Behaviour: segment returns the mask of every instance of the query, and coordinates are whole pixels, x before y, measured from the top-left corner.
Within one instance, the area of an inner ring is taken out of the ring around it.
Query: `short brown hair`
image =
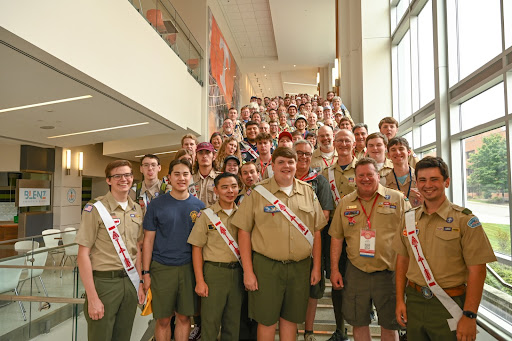
[[[398,128],[399,125],[397,120],[392,117],[384,117],[378,124],[379,129],[380,131],[381,127],[384,123],[393,124]]]
[[[267,141],[272,142],[272,138],[270,134],[264,132],[260,132],[256,137],[256,143],[263,141]]]
[[[294,159],[296,162],[297,160],[297,154],[292,148],[286,147],[278,147],[272,154],[272,162],[276,162],[275,161],[278,157],[282,157]]]
[[[175,155],[175,157],[174,159],[176,160],[180,158],[185,155],[191,155],[189,156],[193,157],[193,155],[191,151],[187,149],[179,149]]]
[[[158,165],[160,165],[160,161],[159,157],[153,154],[148,154],[144,155],[140,160],[141,165],[142,164],[145,158],[153,159],[157,161]]]
[[[374,166],[375,170],[376,173],[379,174],[377,162],[372,158],[368,157],[363,157],[357,161],[355,166],[354,171],[356,171],[359,166],[368,165],[366,164],[371,164]]]
[[[372,139],[379,138],[381,138],[383,141],[386,147],[387,147],[388,143],[388,141],[387,137],[383,134],[379,132],[375,132],[367,136],[366,141],[366,146],[368,145],[368,141]]]
[[[181,144],[183,147],[184,140],[187,138],[193,139],[195,142],[197,146],[198,142],[198,141],[196,137],[192,134],[188,134],[184,135],[181,139]]]
[[[387,145],[388,152],[390,148],[395,145],[401,145],[407,148],[408,152],[411,149],[409,144],[407,140],[403,137],[395,137],[391,139],[390,139]]]
[[[133,168],[131,162],[127,160],[116,160],[107,164],[105,171],[106,178],[109,178],[111,175],[111,171],[116,168],[120,167],[127,166],[129,167],[131,172],[133,172]]]
[[[416,164],[415,169],[415,175],[417,179],[418,177],[418,171],[422,169],[433,168],[439,168],[440,171],[443,177],[443,180],[447,180],[449,177],[449,170],[447,165],[441,157],[437,157],[427,156],[422,159]]]
[[[188,160],[184,159],[175,159],[170,163],[169,168],[168,174],[171,174],[173,170],[173,168],[177,165],[182,164],[188,167],[188,168],[191,174],[192,172],[192,166],[190,162]]]

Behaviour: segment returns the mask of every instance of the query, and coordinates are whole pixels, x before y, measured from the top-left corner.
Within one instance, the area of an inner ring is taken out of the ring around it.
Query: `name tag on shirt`
[[[375,249],[376,231],[374,230],[365,229],[361,229],[360,234],[360,256],[367,257],[374,257],[375,255]]]

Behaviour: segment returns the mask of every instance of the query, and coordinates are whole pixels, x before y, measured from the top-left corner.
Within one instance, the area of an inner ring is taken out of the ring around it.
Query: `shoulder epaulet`
[[[165,194],[167,189],[167,185],[163,180],[162,183],[160,187],[159,194],[160,195]]]
[[[454,210],[461,212],[466,215],[468,215],[472,214],[472,211],[470,209],[466,208],[463,207],[452,203],[451,206]]]
[[[462,213],[467,215],[472,214],[472,211],[470,209],[466,208],[465,208],[461,211]]]
[[[139,198],[142,186],[142,182],[136,184],[136,189],[135,194],[136,192],[135,198],[137,199]]]

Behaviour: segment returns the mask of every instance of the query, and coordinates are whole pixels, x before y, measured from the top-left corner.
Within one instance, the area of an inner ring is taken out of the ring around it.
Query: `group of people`
[[[486,272],[485,264],[496,259],[479,220],[471,211],[450,202],[444,194],[450,183],[448,167],[440,157],[418,158],[405,138],[397,136],[399,123],[390,116],[379,121],[378,131],[370,133],[365,123],[355,124],[340,98],[329,92],[326,97],[302,95],[259,99],[255,97],[241,109],[240,119],[236,108],[230,108],[219,132],[213,133],[209,142],[198,142],[194,135],[185,135],[164,179],[158,178],[162,168],[157,155],[147,154],[141,160],[142,183],[134,184],[131,162],[123,160],[108,163],[105,173],[110,192],[85,205],[76,241],[79,245],[78,265],[86,293],[85,313],[90,340],[129,340],[136,308],[150,293],[157,341],[174,340],[273,340],[278,325],[280,340],[296,340],[297,324],[305,323],[304,340],[314,340],[314,322],[318,298],[323,297],[326,277],[331,281],[336,330],[329,340],[348,340],[345,321],[352,326],[354,340],[371,340],[369,325],[374,317],[381,327],[381,340],[398,340],[398,330],[406,330],[409,340],[474,340],[476,336],[476,318]],[[196,324],[191,332],[191,316]]]

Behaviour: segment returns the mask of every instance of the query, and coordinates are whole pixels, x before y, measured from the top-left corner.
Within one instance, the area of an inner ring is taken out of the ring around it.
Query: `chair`
[[[42,231],[43,239],[46,248],[51,248],[58,247],[59,243],[61,239],[61,230],[57,229],[48,229]],[[53,261],[53,265],[55,266],[56,264],[54,256],[55,255],[59,253],[64,253],[64,249],[57,249],[53,250],[50,250],[49,253]]]
[[[47,249],[45,247],[41,247],[28,252],[27,251],[26,258],[26,264],[33,266],[45,266],[47,259],[48,255],[48,251],[44,252],[36,252]],[[44,270],[45,269],[32,269],[28,268],[25,277],[20,281],[19,292],[21,292],[22,287],[27,280],[33,280],[34,278],[38,278],[43,288],[45,294],[48,298],[48,294],[41,276]],[[39,288],[36,280],[35,285],[39,292],[40,292]]]
[[[146,17],[152,26],[156,28],[159,33],[163,33],[167,32],[166,28],[163,21],[163,16],[161,10],[155,9],[149,9],[146,14]]]
[[[39,248],[39,242],[31,240],[27,240],[25,241],[19,241],[14,244],[14,248],[16,252],[21,255],[26,253],[34,249]]]
[[[61,266],[64,266],[68,258],[72,259],[74,266],[76,263],[76,261],[78,253],[78,248],[79,248],[77,244],[73,244],[76,236],[76,229],[74,228],[66,228],[63,234],[62,235],[63,244],[65,247],[65,256],[62,261]],[[60,277],[62,278],[63,272],[61,269],[61,273]]]
[[[17,288],[23,268],[0,268],[0,293],[4,293],[6,292],[13,291],[17,297],[19,294]],[[0,261],[0,265],[12,265],[23,266],[25,263],[25,257],[20,257],[10,260]],[[20,308],[24,321],[26,321],[25,309],[22,302],[18,301]]]

